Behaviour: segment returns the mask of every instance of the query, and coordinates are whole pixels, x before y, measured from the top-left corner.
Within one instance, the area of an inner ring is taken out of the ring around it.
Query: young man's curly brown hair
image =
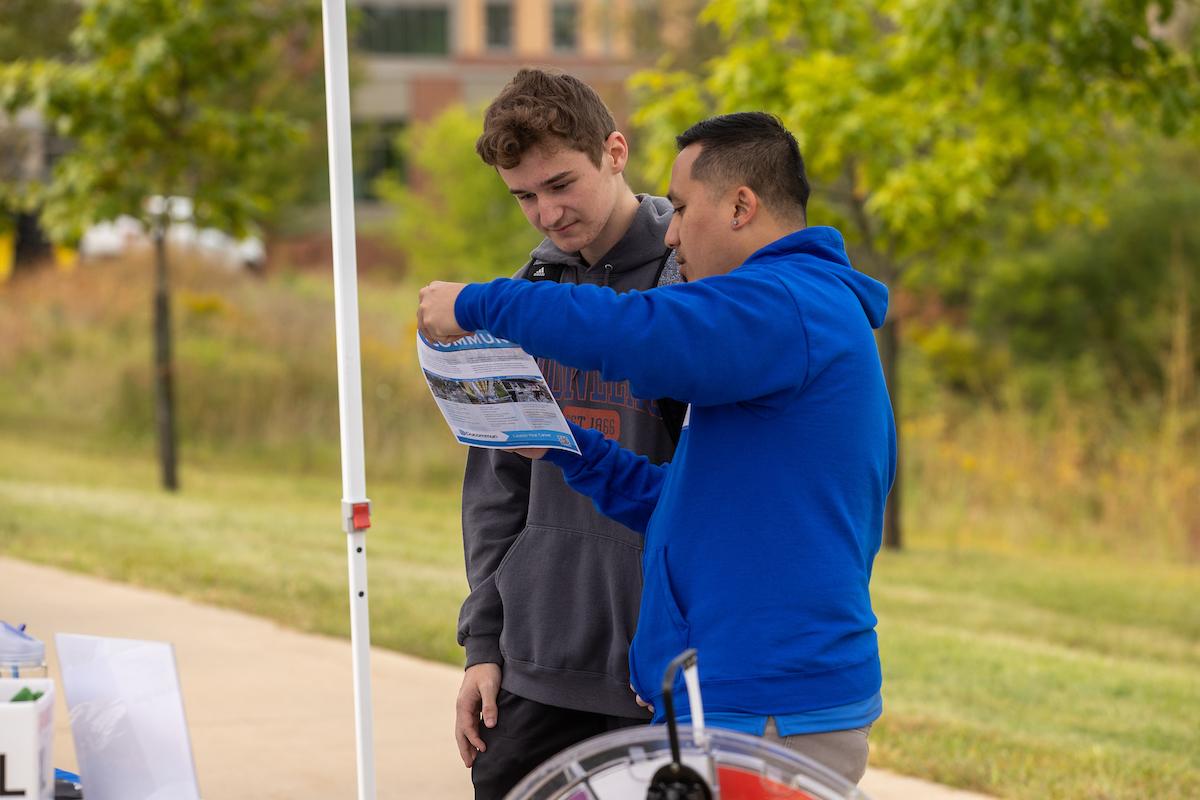
[[[529,149],[541,144],[557,145],[565,143],[570,148],[585,153],[596,166],[600,165],[604,142],[616,129],[614,118],[597,93],[585,83],[570,75],[526,68],[519,71],[486,110],[483,131],[476,144],[477,153],[487,165],[507,169],[515,168]]]

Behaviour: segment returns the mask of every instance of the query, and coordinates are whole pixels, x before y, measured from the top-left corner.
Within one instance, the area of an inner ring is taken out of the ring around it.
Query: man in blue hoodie
[[[680,135],[669,195],[676,212],[666,234],[688,283],[619,295],[600,287],[538,284],[508,280],[476,285],[434,283],[422,291],[418,321],[427,338],[450,339],[479,328],[516,341],[532,354],[626,380],[639,396],[671,396],[690,403],[681,440],[671,463],[658,466],[590,430],[574,429],[583,454],[537,453],[560,467],[571,487],[590,496],[602,512],[644,534],[644,592],[629,661],[633,686],[662,720],[660,681],[669,659],[690,646],[698,649],[706,715],[714,724],[772,738],[815,758],[856,782],[866,768],[868,728],[881,712],[881,672],[868,584],[881,537],[884,506],[895,472],[895,426],[873,333],[886,316],[887,288],[851,267],[839,232],[827,227],[806,227],[807,180],[795,138],[770,114],[742,113],[707,119]]]

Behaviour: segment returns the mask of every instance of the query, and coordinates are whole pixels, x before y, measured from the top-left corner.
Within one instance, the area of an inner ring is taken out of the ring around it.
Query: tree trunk
[[[154,238],[156,261],[156,282],[154,296],[154,336],[156,416],[162,487],[170,492],[178,489],[172,358],[168,271],[166,244],[166,234],[169,223],[165,216],[157,221],[154,231]]]
[[[902,502],[902,440],[900,434],[901,408],[900,401],[899,338],[899,322],[890,313],[888,319],[880,330],[880,353],[886,382],[892,405],[897,431],[897,465],[893,486],[886,505],[883,536],[883,544],[886,549],[901,550],[903,541],[901,516]]]

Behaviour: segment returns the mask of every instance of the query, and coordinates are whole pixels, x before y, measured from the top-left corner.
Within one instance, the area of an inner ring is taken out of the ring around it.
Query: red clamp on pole
[[[344,530],[348,533],[363,531],[371,527],[370,515],[371,509],[371,504],[369,500],[354,502],[342,501]]]

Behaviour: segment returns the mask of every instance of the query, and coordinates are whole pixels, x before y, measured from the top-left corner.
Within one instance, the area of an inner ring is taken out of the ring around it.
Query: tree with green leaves
[[[31,107],[72,147],[55,165],[48,181],[20,187],[26,201],[41,206],[43,223],[54,240],[75,241],[90,224],[124,214],[139,218],[151,233],[155,252],[154,328],[156,413],[163,487],[174,491],[178,486],[170,330],[169,275],[166,246],[173,201],[150,202],[152,198],[190,197],[194,223],[241,235],[269,216],[286,196],[279,178],[284,169],[292,169],[305,139],[305,121],[276,103],[281,95],[279,74],[290,44],[287,33],[299,30],[305,39],[319,35],[316,6],[281,0],[207,0],[201,3],[172,0],[95,0],[86,4],[72,37],[73,53],[70,61],[19,60],[0,66],[0,107],[9,114]]]
[[[1128,408],[1139,403],[1169,406],[1168,397],[1182,392],[1184,402],[1190,398],[1189,384],[1200,372],[1200,288],[1200,151],[1189,143],[1154,143],[1140,155],[1144,170],[1107,204],[1106,213],[1113,223],[1100,230],[1080,229],[1035,239],[1016,251],[998,254],[970,288],[968,304],[970,327],[989,345],[1027,365],[1030,401],[1046,400],[1042,375],[1073,376],[1065,388],[1074,396],[1090,396]],[[1194,424],[1200,433],[1200,417]]]
[[[509,276],[528,260],[530,252],[539,240],[524,218],[522,212],[492,168],[483,163],[475,153],[475,142],[482,130],[482,113],[472,113],[461,106],[452,106],[427,123],[417,123],[401,134],[397,143],[406,174],[388,174],[379,180],[376,187],[381,197],[398,208],[394,238],[405,254],[410,272],[423,280],[484,280]]]
[[[996,204],[1018,188],[1031,204],[1025,218],[1046,229],[1096,218],[1119,173],[1134,168],[1131,145],[1139,125],[1174,133],[1192,125],[1200,97],[1194,3],[1135,0],[859,0],[831,3],[808,0],[711,0],[702,16],[720,29],[726,49],[697,74],[662,69],[641,73],[633,83],[644,99],[635,120],[649,137],[657,174],[666,175],[674,154],[673,135],[702,117],[739,110],[765,110],[777,114],[798,137],[815,190],[809,220],[843,229],[855,264],[892,287],[955,281],[955,273],[981,253]],[[898,323],[893,313],[880,333],[880,349],[898,419],[900,392]],[[884,545],[897,549],[901,543],[899,476],[888,505]]]

